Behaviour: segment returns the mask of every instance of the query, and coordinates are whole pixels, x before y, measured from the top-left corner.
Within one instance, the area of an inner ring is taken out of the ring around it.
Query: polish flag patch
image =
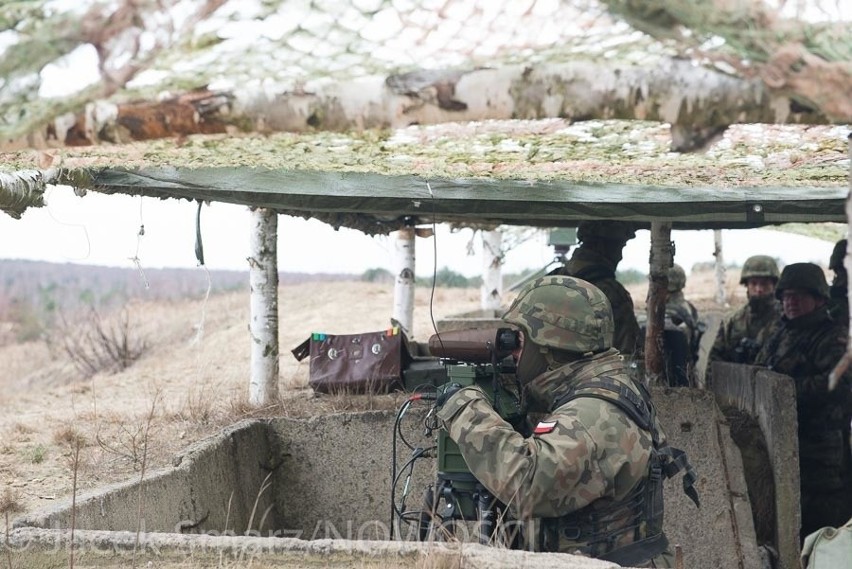
[[[534,429],[533,433],[537,435],[542,434],[546,434],[552,432],[555,428],[558,422],[554,421],[549,422],[541,421]]]

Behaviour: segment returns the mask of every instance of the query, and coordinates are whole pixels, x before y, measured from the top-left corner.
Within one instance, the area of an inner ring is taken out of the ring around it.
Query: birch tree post
[[[716,301],[719,306],[723,307],[727,307],[727,302],[725,286],[726,282],[726,269],[724,263],[722,236],[722,232],[719,228],[713,231],[714,237],[714,251],[713,255],[715,259],[714,268],[716,287]]]
[[[645,342],[645,375],[647,384],[661,384],[665,382],[664,371],[664,346],[663,336],[665,317],[665,309],[668,293],[668,269],[672,266],[673,258],[671,239],[671,230],[672,224],[668,222],[651,222],[651,235],[649,287],[646,305],[647,315],[647,324]]]
[[[482,251],[483,267],[481,293],[481,310],[486,311],[500,311],[502,299],[502,236],[502,231],[493,230],[491,231],[482,231]]]
[[[251,364],[249,398],[250,404],[256,406],[268,405],[278,398],[279,354],[278,276],[277,257],[277,229],[278,215],[273,211],[259,208],[252,211],[252,227],[250,243],[249,271],[250,275],[250,310]]]
[[[395,232],[393,265],[396,273],[394,291],[394,300],[392,317],[410,338],[413,334],[413,319],[415,272],[415,238],[416,232],[414,227],[408,227]]]

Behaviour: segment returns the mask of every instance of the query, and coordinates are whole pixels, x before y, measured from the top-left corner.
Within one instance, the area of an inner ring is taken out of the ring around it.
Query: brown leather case
[[[325,393],[385,393],[402,388],[402,371],[409,357],[407,350],[405,337],[398,327],[386,330],[355,334],[336,335],[316,333],[291,352],[300,360],[310,355],[309,384],[315,391]]]

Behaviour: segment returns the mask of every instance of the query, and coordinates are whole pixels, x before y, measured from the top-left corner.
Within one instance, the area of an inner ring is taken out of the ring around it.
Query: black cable
[[[416,448],[409,459],[404,463],[399,472],[395,474],[392,481],[391,494],[392,512],[391,539],[393,539],[393,516],[410,523],[412,522],[406,518],[405,513],[402,509],[405,505],[404,497],[400,508],[398,508],[395,501],[396,489],[400,479],[406,468],[409,468],[408,475],[410,479],[416,460],[428,456],[428,452],[436,448],[433,446],[425,448]]]
[[[396,507],[395,505],[394,490],[394,481],[396,477],[397,435],[398,426],[405,411],[411,404],[411,399],[407,399],[400,408],[396,415],[392,437],[392,455],[391,459],[392,463],[391,476],[392,481],[391,494],[391,503],[390,526],[390,540],[393,540],[394,536],[394,519]]]
[[[390,539],[393,540],[394,530],[394,518],[398,511],[395,502],[395,488],[398,478],[396,463],[397,461],[397,436],[401,439],[406,446],[416,454],[418,450],[422,451],[418,456],[422,456],[427,452],[436,447],[430,447],[424,450],[416,448],[409,444],[402,433],[401,426],[403,418],[414,401],[423,400],[431,400],[435,396],[429,393],[423,394],[415,393],[407,399],[400,407],[398,411],[394,422],[392,439],[391,474],[392,483],[391,492]],[[412,464],[413,459],[409,459],[402,468]]]
[[[434,331],[440,345],[442,353],[446,353],[442,340],[435,321],[433,308],[437,277],[437,231],[436,216],[437,216],[435,203],[436,199],[430,184],[427,180],[426,184],[430,194],[430,198],[429,203],[431,204],[432,212],[433,249],[433,271],[430,296],[429,309],[430,320]]]
[[[436,397],[436,393],[426,392],[428,393],[422,393],[418,390],[425,389],[430,389],[434,386],[427,385],[420,385],[415,388],[414,395],[420,395],[419,399],[415,399],[409,398],[408,402],[412,402],[416,400],[421,400],[425,401],[432,400]],[[401,429],[402,421],[402,417],[407,412],[407,408],[395,423],[394,427],[397,434],[401,440],[409,450],[414,450],[415,447],[407,441]]]
[[[195,253],[199,266],[205,265],[201,230],[201,213],[203,201],[199,199],[197,199],[198,205],[196,215],[196,232]]]

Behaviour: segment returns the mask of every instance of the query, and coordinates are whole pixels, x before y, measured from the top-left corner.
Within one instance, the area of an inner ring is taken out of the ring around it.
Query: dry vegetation
[[[326,282],[280,287],[281,400],[267,409],[250,408],[247,401],[249,364],[248,299],[245,293],[229,293],[202,300],[132,304],[128,308],[132,334],[147,346],[143,354],[126,369],[115,373],[103,372],[86,377],[71,361],[61,345],[38,342],[0,347],[0,364],[4,369],[0,382],[0,493],[13,512],[30,511],[69,496],[75,483],[78,492],[110,482],[139,477],[141,472],[169,465],[176,451],[238,420],[251,416],[289,415],[300,416],[368,407],[396,409],[399,396],[315,396],[307,386],[308,361],[298,362],[287,352],[313,332],[354,333],[387,328],[393,300],[392,285],[355,282]],[[436,289],[433,304],[434,320],[474,310],[480,305],[478,289]],[[416,292],[414,340],[425,341],[431,335],[430,290],[423,288]],[[686,293],[701,308],[717,310],[713,300],[712,274],[691,276]],[[735,275],[729,275],[729,298],[734,304],[743,300]],[[639,310],[644,303],[645,284],[630,288]]]
[[[297,362],[288,352],[312,332],[355,333],[388,328],[393,300],[391,285],[337,281],[280,287],[281,401],[268,409],[252,409],[247,402],[249,364],[248,299],[245,293],[227,293],[204,300],[133,304],[128,307],[132,333],[148,347],[125,371],[96,373],[87,378],[74,364],[59,341],[8,345],[0,348],[0,363],[4,371],[0,380],[0,491],[20,509],[29,511],[70,495],[75,474],[70,464],[78,464],[77,491],[140,475],[147,454],[147,470],[167,466],[176,451],[238,420],[257,415],[307,415],[366,406],[396,408],[395,397],[315,397],[307,387],[308,361]],[[437,289],[433,301],[435,319],[476,309],[479,303],[478,289]],[[429,289],[417,289],[415,311],[415,340],[426,340],[430,334]],[[69,445],[69,432],[74,434],[75,445]]]

